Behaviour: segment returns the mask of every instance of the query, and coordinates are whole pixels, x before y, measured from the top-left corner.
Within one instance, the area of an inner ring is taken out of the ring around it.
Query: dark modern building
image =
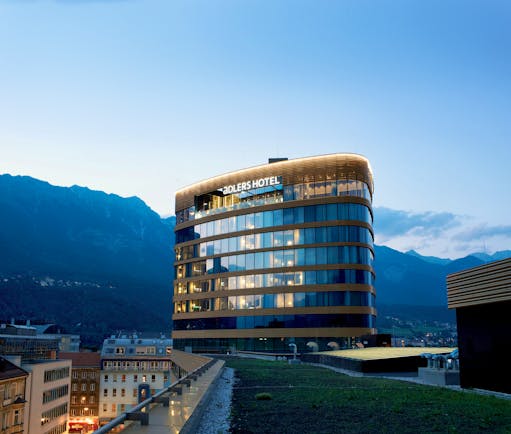
[[[23,361],[33,359],[56,359],[59,348],[59,339],[53,336],[37,335],[35,327],[9,324],[0,324],[0,354],[10,356],[20,355]]]
[[[508,353],[511,346],[511,322],[509,318],[511,310],[511,259],[505,259],[448,275],[447,282],[448,307],[456,310],[458,337],[460,380],[461,387],[468,388],[479,388],[507,393],[511,393],[511,377],[509,373],[509,358]]]
[[[238,350],[269,351],[289,351],[289,343],[295,343],[300,352],[313,348],[326,349],[351,345],[352,338],[376,333],[374,326],[376,316],[373,259],[373,215],[372,211],[373,177],[368,159],[354,154],[332,154],[291,160],[275,159],[264,165],[225,174],[196,183],[176,192],[176,253],[173,307],[173,343],[176,350],[191,347],[193,351],[224,351],[234,346]]]

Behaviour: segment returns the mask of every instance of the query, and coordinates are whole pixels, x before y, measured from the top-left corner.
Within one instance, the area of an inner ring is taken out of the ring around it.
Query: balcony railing
[[[204,372],[216,362],[215,358],[210,360],[190,373],[188,373],[170,385],[126,412],[115,418],[105,425],[96,430],[93,434],[105,434],[109,432],[126,421],[132,421],[139,420],[142,425],[149,425],[149,413],[142,411],[151,406],[151,404],[168,404],[169,398],[162,395],[176,391],[181,388],[184,383],[190,385],[191,380],[196,380],[198,376]]]

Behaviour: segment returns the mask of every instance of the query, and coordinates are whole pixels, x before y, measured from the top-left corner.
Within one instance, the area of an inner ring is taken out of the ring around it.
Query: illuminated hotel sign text
[[[225,186],[219,189],[224,195],[232,194],[253,189],[271,186],[282,184],[278,176],[270,176],[272,177],[258,178],[260,179],[249,180],[235,184]]]

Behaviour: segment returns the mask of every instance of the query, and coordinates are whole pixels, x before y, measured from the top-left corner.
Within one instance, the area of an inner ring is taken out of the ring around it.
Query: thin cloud
[[[407,235],[411,235],[419,237],[426,236],[431,236],[436,237],[444,232],[457,226],[461,225],[460,216],[447,212],[427,212],[417,213],[400,210],[395,210],[384,207],[377,207],[375,210],[375,223],[374,221],[375,230],[379,235],[385,238]]]
[[[374,224],[376,243],[388,246],[401,251],[414,250],[424,255],[456,258],[479,252],[489,253],[501,250],[508,250],[511,242],[511,225],[489,225],[485,223],[474,223],[473,218],[468,216],[462,216],[447,212],[423,212],[419,213],[400,210],[395,210],[383,207],[374,208],[375,216]]]
[[[496,237],[504,237],[511,238],[511,225],[504,225],[490,226],[486,224],[482,224],[472,227],[466,228],[458,233],[451,238],[457,240],[465,240],[469,239],[472,240],[483,241],[489,238]]]

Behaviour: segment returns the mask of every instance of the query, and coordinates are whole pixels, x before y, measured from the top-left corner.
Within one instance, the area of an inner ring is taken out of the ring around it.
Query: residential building
[[[71,360],[26,360],[22,363],[21,367],[30,374],[27,382],[26,399],[28,400],[25,412],[25,426],[28,434],[60,434],[67,431],[67,423],[69,415],[70,386],[71,374]]]
[[[100,353],[94,352],[59,352],[59,358],[72,361],[71,385],[70,398],[70,415],[68,423],[68,428],[76,430],[78,426],[88,431],[97,429],[99,426],[100,378],[101,370]]]
[[[171,360],[172,346],[172,340],[163,336],[156,338],[141,338],[135,335],[127,336],[113,337],[105,340],[101,353],[101,364],[99,421],[101,425],[128,410],[170,384],[175,378],[171,372],[176,368]]]
[[[25,390],[28,373],[12,362],[0,356],[0,434],[13,434],[27,432],[24,428],[25,398]]]

